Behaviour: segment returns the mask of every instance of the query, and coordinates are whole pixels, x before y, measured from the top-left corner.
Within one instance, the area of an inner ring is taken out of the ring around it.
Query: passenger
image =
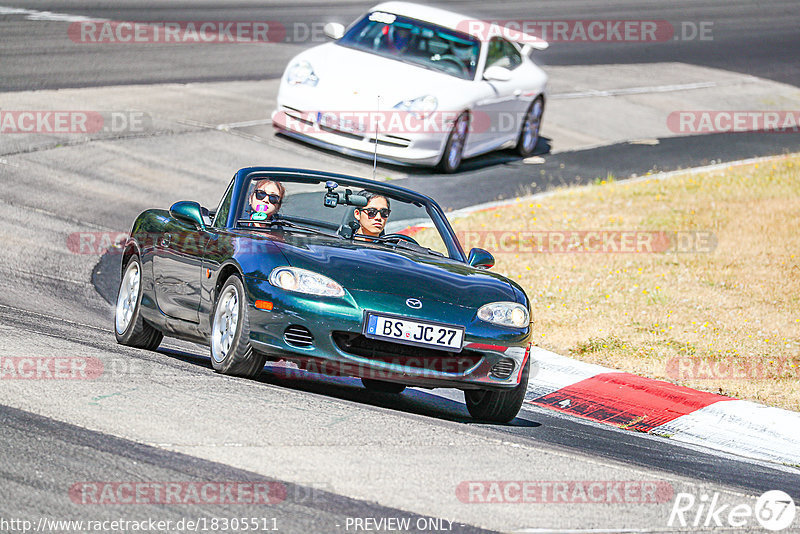
[[[267,179],[262,179],[257,182],[249,199],[249,204],[252,211],[250,217],[251,220],[261,221],[274,219],[281,205],[285,192],[285,188],[282,183]],[[255,227],[264,227],[265,225],[256,224]]]
[[[379,237],[383,232],[391,211],[390,206],[389,199],[384,196],[363,189],[356,194],[366,197],[368,201],[366,206],[362,208],[358,208],[354,210],[355,219],[360,225],[355,235],[363,235],[373,237]]]

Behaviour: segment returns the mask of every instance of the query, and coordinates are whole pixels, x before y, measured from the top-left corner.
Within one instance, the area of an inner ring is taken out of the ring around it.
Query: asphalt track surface
[[[799,472],[677,444],[527,407],[510,426],[486,425],[470,421],[462,402],[412,389],[398,398],[368,393],[348,379],[288,379],[270,370],[254,381],[230,380],[212,373],[206,351],[195,345],[168,343],[156,354],[128,349],[114,344],[108,303],[115,293],[118,257],[107,255],[100,264],[65,262],[54,270],[47,268],[51,252],[45,242],[48,234],[65,221],[87,221],[99,228],[117,228],[114,207],[101,204],[102,197],[66,198],[73,215],[43,214],[39,203],[22,201],[47,185],[37,177],[26,181],[1,164],[4,185],[2,218],[8,240],[21,217],[30,217],[43,244],[30,251],[12,246],[1,265],[0,354],[7,356],[22,350],[43,354],[100,354],[114,361],[136,362],[145,373],[126,375],[103,392],[19,383],[10,384],[1,403],[0,509],[4,517],[144,518],[177,519],[194,516],[263,516],[265,511],[226,505],[80,506],[66,496],[76,481],[177,480],[279,481],[287,487],[287,500],[269,512],[286,532],[339,531],[348,517],[424,517],[407,511],[420,505],[385,507],[386,496],[345,497],[353,490],[298,484],[271,474],[292,472],[262,459],[214,461],[226,455],[179,442],[181,432],[202,442],[203,431],[214,438],[228,419],[232,435],[245,434],[268,444],[270,432],[280,434],[254,407],[244,413],[266,427],[262,431],[246,428],[247,420],[219,413],[231,399],[259,398],[312,411],[325,406],[326,432],[296,424],[275,445],[277,454],[297,440],[296,462],[324,466],[324,460],[303,455],[316,444],[345,442],[362,428],[345,419],[354,414],[368,422],[369,441],[389,450],[398,437],[387,429],[405,428],[423,444],[432,436],[457,435],[459,442],[486,442],[487,455],[499,443],[531,452],[526,460],[534,464],[539,457],[560,458],[548,469],[564,478],[585,479],[588,462],[603,462],[611,472],[674,480],[676,485],[756,495],[768,489],[782,489],[800,501]],[[558,19],[581,18],[714,21],[714,41],[663,42],[660,46],[613,45],[602,47],[570,44],[553,48],[539,59],[550,66],[682,60],[800,85],[798,16],[795,2],[750,2],[607,3],[582,2],[537,2],[536,17]],[[43,22],[32,27],[19,17],[0,17],[2,68],[0,91],[173,82],[263,79],[280,75],[287,59],[308,43],[275,45],[266,56],[264,47],[253,45],[199,49],[154,46],[97,50],[63,43],[63,22]],[[800,136],[750,133],[661,139],[656,146],[625,144],[549,156],[543,166],[528,166],[501,153],[471,161],[453,178],[412,171],[403,184],[430,193],[451,209],[473,204],[486,181],[493,180],[492,199],[545,190],[552,186],[588,182],[610,174],[621,176],[800,150]],[[347,22],[372,3],[308,4],[283,5],[276,2],[116,2],[112,8],[97,2],[10,2],[4,5],[120,20],[278,20],[286,24],[336,20]],[[476,2],[451,2],[438,5],[499,18],[528,18],[532,10],[528,2],[515,2],[494,6]],[[631,525],[614,522],[615,510],[602,512],[577,510],[578,524],[622,529]],[[136,388],[152,400],[149,413],[119,405],[98,414],[94,407],[122,399],[140,401]],[[421,474],[408,467],[407,479],[378,483],[375,488],[412,486],[412,478],[438,477],[434,467],[420,462]],[[453,531],[476,532],[473,519],[452,525]],[[380,481],[383,458],[376,453],[371,474]],[[119,210],[128,216],[136,203],[121,200]],[[194,405],[182,389],[201,391]],[[543,512],[543,526],[559,524]],[[80,162],[71,161],[72,171],[81,174]],[[174,393],[178,400],[151,398]]]

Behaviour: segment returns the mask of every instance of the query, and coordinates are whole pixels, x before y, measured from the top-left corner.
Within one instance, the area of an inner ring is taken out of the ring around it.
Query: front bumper
[[[530,328],[519,330],[493,326],[478,320],[473,310],[454,304],[425,300],[425,312],[408,308],[405,304],[406,296],[367,292],[350,292],[343,298],[320,298],[282,291],[266,282],[250,280],[247,286],[251,293],[249,301],[268,300],[273,303],[273,309],[267,312],[249,305],[251,345],[273,358],[295,362],[301,369],[322,374],[362,377],[430,388],[441,387],[464,389],[506,389],[518,386],[522,368],[528,355]],[[466,327],[463,350],[456,353],[367,339],[361,335],[364,312],[368,310]]]
[[[322,125],[317,119],[317,113],[306,110],[304,106],[292,106],[279,104],[278,108],[272,113],[272,123],[274,128],[284,134],[319,147],[340,152],[347,155],[367,159],[377,158],[380,162],[407,165],[436,166],[440,161],[449,132],[443,131],[416,132],[408,131],[364,131],[347,131]]]

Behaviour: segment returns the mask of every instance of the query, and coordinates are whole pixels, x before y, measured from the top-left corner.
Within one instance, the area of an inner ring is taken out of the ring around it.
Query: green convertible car
[[[214,212],[190,201],[177,202],[168,210],[150,209],[137,216],[124,249],[114,328],[118,343],[154,350],[165,335],[209,345],[213,369],[224,374],[253,377],[261,373],[267,361],[285,360],[313,373],[358,377],[369,390],[398,394],[407,386],[463,389],[467,407],[474,419],[507,423],[516,416],[525,397],[531,364],[529,360],[531,332],[529,300],[519,284],[487,270],[495,261],[486,250],[463,251],[441,208],[430,198],[404,188],[360,178],[299,169],[251,167],[238,170]]]

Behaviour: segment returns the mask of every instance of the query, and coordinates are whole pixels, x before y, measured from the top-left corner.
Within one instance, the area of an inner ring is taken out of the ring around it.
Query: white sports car
[[[336,40],[302,52],[289,62],[280,84],[276,110],[272,113],[273,126],[281,133],[346,154],[393,163],[438,166],[442,172],[454,172],[464,159],[498,149],[513,148],[522,156],[532,155],[537,144],[545,100],[546,75],[528,56],[532,49],[546,49],[547,43],[538,38],[444,10],[403,2],[388,2],[377,5],[348,28],[332,22],[326,25],[325,34]]]

